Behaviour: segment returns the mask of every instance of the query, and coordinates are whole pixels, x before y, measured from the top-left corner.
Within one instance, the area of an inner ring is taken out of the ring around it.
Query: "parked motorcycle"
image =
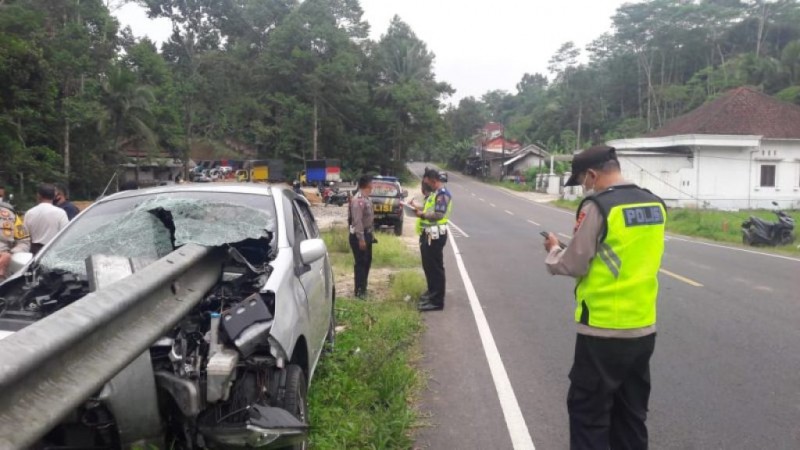
[[[769,222],[754,216],[750,216],[750,218],[742,223],[742,238],[744,244],[754,246],[772,246],[787,245],[795,242],[794,225],[795,221],[791,216],[780,210],[774,211],[778,218],[778,222]],[[772,202],[774,206],[778,206],[777,202]]]
[[[333,205],[342,206],[349,202],[349,194],[347,190],[342,191],[338,188],[326,188],[323,193],[323,201],[325,205]]]

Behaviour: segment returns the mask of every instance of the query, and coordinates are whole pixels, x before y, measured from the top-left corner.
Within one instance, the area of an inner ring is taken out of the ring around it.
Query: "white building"
[[[611,141],[607,144],[616,147],[625,178],[661,196],[670,206],[728,209],[772,208],[771,201],[777,201],[781,208],[800,209],[800,107],[783,102],[748,87],[742,87],[733,90],[668,123],[663,127],[643,137]]]

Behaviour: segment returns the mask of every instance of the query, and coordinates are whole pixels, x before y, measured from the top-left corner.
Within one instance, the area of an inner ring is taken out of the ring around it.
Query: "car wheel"
[[[308,425],[308,412],[307,389],[306,378],[301,368],[297,365],[292,364],[285,367],[285,380],[282,398],[279,398],[279,406],[286,410],[302,422]],[[307,438],[286,449],[299,450],[303,450],[308,448]]]
[[[394,226],[394,234],[397,236],[402,236],[403,232],[403,220],[396,222]]]

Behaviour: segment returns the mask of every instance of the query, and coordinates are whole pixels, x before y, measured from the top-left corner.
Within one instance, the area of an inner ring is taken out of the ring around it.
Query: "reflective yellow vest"
[[[656,324],[657,277],[664,249],[664,238],[666,218],[666,209],[662,200],[648,191],[633,185],[613,187],[601,193],[585,198],[584,202],[590,201],[596,204],[605,221],[604,233],[599,242],[596,255],[590,263],[587,274],[578,280],[575,292],[576,298],[575,321],[598,328],[621,329],[640,328]]]
[[[445,188],[441,188],[440,190],[431,194],[425,199],[425,203],[423,209],[423,214],[435,211],[436,197],[441,193],[445,194],[448,198],[448,207],[444,217],[440,220],[436,221],[426,220],[421,218],[418,218],[415,226],[417,234],[420,235],[425,227],[436,225],[444,225],[448,223],[450,215],[452,211],[452,197],[449,191]]]

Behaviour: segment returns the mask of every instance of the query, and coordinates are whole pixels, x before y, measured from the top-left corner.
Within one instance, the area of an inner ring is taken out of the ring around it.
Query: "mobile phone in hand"
[[[539,234],[545,238],[549,238],[550,232],[544,231],[543,231]],[[560,247],[560,248],[564,249],[568,246],[566,244],[559,240],[558,243]]]

